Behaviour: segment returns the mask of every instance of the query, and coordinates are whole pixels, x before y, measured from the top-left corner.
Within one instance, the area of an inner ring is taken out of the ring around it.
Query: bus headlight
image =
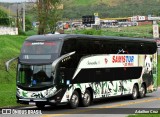
[[[20,96],[20,92],[18,87],[16,92],[17,96]]]

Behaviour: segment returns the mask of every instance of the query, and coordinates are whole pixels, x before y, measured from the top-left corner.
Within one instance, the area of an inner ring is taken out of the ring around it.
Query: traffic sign
[[[93,15],[98,17],[98,13],[93,13],[95,14]]]
[[[158,24],[154,25],[153,26],[153,38],[159,38],[159,28]]]

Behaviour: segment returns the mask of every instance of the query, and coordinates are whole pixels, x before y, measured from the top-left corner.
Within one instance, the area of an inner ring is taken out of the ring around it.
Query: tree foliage
[[[8,26],[10,23],[8,16],[4,9],[1,7],[0,8],[0,25],[4,26]]]
[[[28,31],[32,29],[32,24],[31,20],[27,17],[25,18],[25,22],[26,26],[25,24],[26,31]]]
[[[0,25],[4,26],[8,26],[10,23],[9,18],[0,18]]]
[[[38,34],[44,34],[48,32],[54,32],[55,28],[56,21],[57,22],[60,18],[60,14],[58,8],[57,8],[60,3],[60,0],[37,0],[37,5],[38,17],[39,25]]]
[[[8,17],[7,13],[5,11],[1,6],[0,9],[0,18],[4,18]]]

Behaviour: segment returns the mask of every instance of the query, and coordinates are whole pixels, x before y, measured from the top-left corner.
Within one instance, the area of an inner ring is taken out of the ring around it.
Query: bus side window
[[[147,54],[148,52],[146,50],[145,44],[144,43],[140,43],[138,49],[139,47],[139,54],[143,54]],[[147,53],[146,53],[146,52],[147,52]]]
[[[77,43],[76,50],[78,53],[78,54],[82,55],[86,55],[88,52],[88,48],[87,44],[88,44],[90,43],[86,40],[81,39],[83,40],[78,40]]]
[[[116,46],[112,43],[108,42],[103,41],[105,42],[101,42],[103,43],[103,46],[102,50],[103,54],[113,54],[114,52],[114,46]]]
[[[131,42],[133,43],[126,43],[126,45],[128,49],[128,53],[131,54],[138,54],[139,53],[138,46],[135,42]]]
[[[154,46],[154,44],[145,44],[146,48],[146,54],[148,51],[148,54],[152,54],[156,53],[157,48],[153,48],[157,46]]]
[[[75,40],[69,39],[71,40],[68,40],[64,41],[61,54],[62,55],[75,51]]]
[[[65,54],[67,54],[71,52],[76,51],[75,48],[75,40],[69,39],[71,40],[66,40],[64,41],[61,53],[61,56]],[[62,67],[67,68],[73,68],[75,63],[74,64],[75,60],[74,61],[76,53],[75,54],[70,56],[71,57],[64,58],[64,61],[60,63],[60,67],[61,67],[64,68]]]
[[[78,64],[75,64],[76,60],[76,58],[75,60],[77,52],[76,53],[70,56],[63,59],[59,64],[59,68],[57,72],[58,75],[57,76],[59,77],[57,81],[57,82],[61,84],[66,83],[66,80],[72,78],[74,71],[76,65]],[[65,40],[63,44],[61,52],[61,56],[65,54],[67,54],[71,52],[76,51],[75,40],[69,39],[70,40]]]
[[[98,41],[93,41],[91,45],[92,45],[92,49],[91,47],[92,51],[92,54],[100,54],[100,49],[101,43]]]
[[[151,44],[153,43],[148,44],[150,43],[140,43],[139,48],[139,54],[152,54],[156,53],[157,49],[155,45],[153,44],[155,43]]]

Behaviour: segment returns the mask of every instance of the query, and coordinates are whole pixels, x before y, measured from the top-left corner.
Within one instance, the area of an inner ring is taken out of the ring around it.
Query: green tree
[[[32,23],[28,17],[26,17],[25,20],[26,28],[25,26],[26,30],[27,31],[28,31],[32,29]]]
[[[55,25],[56,23],[60,18],[61,17],[59,11],[58,12],[58,7],[61,1],[62,0],[37,0],[37,4],[38,18],[39,23],[38,34],[44,34],[48,32],[48,31],[50,32],[54,32],[55,30]]]
[[[2,7],[0,7],[0,18],[4,18],[8,17],[7,13],[4,11]]]
[[[7,13],[2,6],[1,8],[0,6],[0,25],[7,26],[10,24],[10,21],[8,17]]]

